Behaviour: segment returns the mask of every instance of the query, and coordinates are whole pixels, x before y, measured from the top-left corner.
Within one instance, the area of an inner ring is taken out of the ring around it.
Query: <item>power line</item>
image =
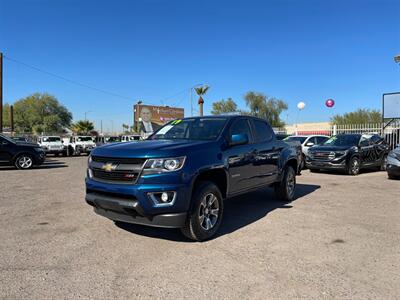
[[[4,58],[8,60],[24,66],[37,71],[48,75],[65,81],[70,83],[73,84],[93,90],[106,94],[124,99],[128,100],[133,101],[133,97],[129,97],[125,96],[109,91],[95,87],[70,79],[65,77],[39,68],[23,62],[9,57],[4,55],[3,56]]]

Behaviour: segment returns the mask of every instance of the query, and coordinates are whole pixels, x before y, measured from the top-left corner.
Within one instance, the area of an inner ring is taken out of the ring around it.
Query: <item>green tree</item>
[[[131,127],[127,124],[123,123],[122,126],[124,134],[125,133],[129,133],[129,127]]]
[[[269,97],[261,93],[250,91],[244,97],[246,104],[250,110],[249,114],[265,119],[274,127],[280,127],[284,126],[284,122],[280,118],[280,114],[284,111],[288,109],[287,103],[282,100],[273,97]]]
[[[74,133],[79,134],[88,134],[92,131],[94,130],[94,124],[91,122],[87,120],[80,120],[73,124],[72,123],[71,129]]]
[[[232,98],[228,98],[227,100],[222,99],[222,100],[215,102],[212,105],[212,109],[211,113],[215,115],[223,114],[225,113],[236,112],[237,110],[237,105]]]
[[[331,123],[336,125],[355,124],[356,124],[378,123],[382,122],[382,116],[380,111],[378,110],[364,109],[359,108],[361,109],[355,110],[357,111],[345,113],[341,115],[338,114],[333,116],[331,119]]]
[[[16,132],[34,132],[38,133],[47,132],[62,132],[65,128],[70,126],[72,119],[72,114],[66,107],[59,103],[55,97],[46,93],[36,93],[21,99],[13,103],[14,109],[14,123]],[[8,128],[10,125],[10,104],[4,104],[4,123]]]

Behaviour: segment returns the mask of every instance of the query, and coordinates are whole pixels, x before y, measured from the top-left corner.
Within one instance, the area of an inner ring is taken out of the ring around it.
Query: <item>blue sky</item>
[[[382,93],[400,91],[400,66],[394,63],[393,56],[400,53],[400,1],[294,1],[209,1],[141,0],[133,1],[24,0],[0,0],[0,49],[6,56],[79,82],[125,96],[130,99],[119,98],[72,84],[38,72],[8,60],[4,60],[4,100],[10,103],[34,92],[48,92],[54,95],[73,112],[75,120],[84,118],[84,111],[91,111],[87,117],[97,123],[103,119],[104,128],[119,127],[121,123],[132,123],[132,105],[139,99],[148,104],[178,105],[185,108],[186,115],[190,114],[189,88],[195,84],[206,83],[212,86],[205,98],[205,112],[210,113],[212,101],[232,97],[242,109],[246,107],[242,95],[251,90],[284,99],[289,105],[289,110],[281,116],[285,121],[294,122],[297,114],[296,104],[303,100],[307,107],[300,113],[299,121],[326,121],[334,113],[341,113],[363,107],[380,109]],[[336,101],[335,109],[327,109],[323,103],[329,97]]]

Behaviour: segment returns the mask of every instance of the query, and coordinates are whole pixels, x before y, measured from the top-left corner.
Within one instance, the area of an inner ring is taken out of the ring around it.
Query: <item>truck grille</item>
[[[146,160],[147,159],[139,158],[122,158],[108,157],[96,156],[92,156],[92,160],[95,162],[111,163],[124,164],[133,164],[138,165],[138,164],[142,165]]]
[[[133,183],[135,182],[137,178],[139,173],[131,171],[112,171],[110,172],[97,169],[92,169],[93,178],[107,181],[111,181],[127,183]]]
[[[313,152],[310,156],[312,159],[317,160],[325,161],[334,159],[335,155],[334,152],[323,152],[319,151],[317,152]]]
[[[91,161],[89,165],[91,172],[91,176],[94,180],[110,182],[114,183],[131,184],[136,183],[146,159],[140,158],[120,158],[110,157],[92,156]]]

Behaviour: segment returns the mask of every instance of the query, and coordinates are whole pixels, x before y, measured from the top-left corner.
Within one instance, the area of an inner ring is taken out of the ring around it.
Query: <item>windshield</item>
[[[43,137],[43,142],[59,142],[62,140],[58,137],[45,137],[44,139]]]
[[[91,137],[78,137],[78,139],[76,140],[85,142],[88,141],[93,141]]]
[[[334,136],[328,139],[323,145],[340,146],[357,146],[359,142],[361,136],[359,135],[336,135],[338,136]]]
[[[120,137],[110,137],[106,140],[111,143],[112,142],[120,142],[121,141]]]
[[[227,118],[194,118],[190,119],[185,119],[175,120],[167,124],[161,128],[148,139],[167,139],[171,140],[178,139],[206,140],[213,140],[217,138],[221,132],[226,122]]]
[[[299,141],[302,145],[304,142],[307,138],[308,137],[305,137],[295,136],[292,136],[285,138],[284,141]]]

